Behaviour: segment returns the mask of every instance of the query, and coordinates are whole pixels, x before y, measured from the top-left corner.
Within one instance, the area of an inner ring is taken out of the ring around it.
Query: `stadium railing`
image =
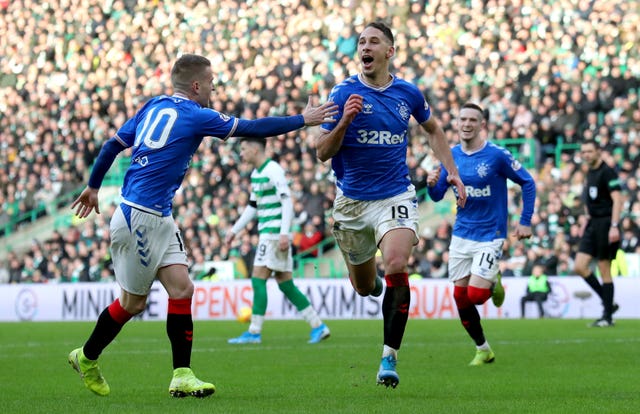
[[[5,238],[14,234],[22,228],[23,226],[35,223],[40,219],[48,217],[57,219],[58,215],[57,211],[63,206],[70,205],[73,199],[81,192],[83,187],[78,187],[72,192],[60,195],[54,200],[48,203],[41,202],[36,207],[29,211],[13,216],[5,225],[0,228],[0,235]]]
[[[336,259],[335,255],[327,254],[332,250],[335,245],[335,238],[331,236],[324,239],[317,244],[303,251],[297,252],[293,258],[294,267],[293,274],[293,278],[307,278],[324,277],[337,278],[342,277],[347,269],[338,269],[340,261]],[[314,252],[317,252],[317,255],[313,257],[308,256]]]
[[[538,144],[535,139],[527,138],[511,138],[509,139],[492,140],[496,144],[502,146],[509,150],[514,157],[516,159],[528,170],[536,167],[536,161],[538,150],[537,151]]]
[[[6,223],[0,229],[0,235],[7,237],[11,235],[23,225],[33,223],[44,217],[54,215],[57,223],[63,224],[57,218],[57,210],[63,206],[69,206],[72,202],[81,192],[84,188],[84,183],[71,192],[64,194],[60,194],[56,199],[49,203],[40,202],[35,208],[20,214],[15,215]],[[103,186],[120,186],[130,162],[130,157],[118,157],[103,181]]]
[[[556,167],[560,167],[562,164],[562,154],[566,152],[572,153],[580,150],[580,144],[576,143],[565,143],[563,138],[559,136],[557,143],[555,147],[555,163]]]
[[[298,259],[293,276],[295,278],[341,278],[346,277],[347,273],[346,268],[341,262],[333,257],[315,257],[313,258],[306,258]]]

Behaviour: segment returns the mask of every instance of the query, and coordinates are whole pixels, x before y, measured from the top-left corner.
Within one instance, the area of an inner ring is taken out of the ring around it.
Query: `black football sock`
[[[382,309],[384,324],[384,344],[396,350],[400,349],[401,344],[408,318],[408,314],[410,302],[410,291],[407,273],[399,273],[385,276],[387,286],[383,300]]]
[[[611,320],[613,311],[614,283],[602,283],[602,289],[603,295],[602,295],[604,311],[604,316],[606,320]]]
[[[118,298],[111,305],[105,308],[99,316],[93,331],[83,348],[83,352],[86,358],[92,360],[96,360],[107,346],[113,341],[120,331],[125,323],[133,316],[123,309]]]
[[[473,305],[463,309],[458,309],[459,316],[463,326],[478,347],[486,342],[480,320],[480,316],[477,310],[476,306]]]
[[[600,298],[604,300],[603,295],[603,291],[602,286],[599,281],[593,273],[591,273],[588,277],[584,279],[588,285],[592,288],[592,290],[596,292]]]
[[[193,323],[191,311],[191,299],[169,299],[166,330],[171,343],[173,363],[173,368],[190,367],[190,361],[192,349],[193,327]]]

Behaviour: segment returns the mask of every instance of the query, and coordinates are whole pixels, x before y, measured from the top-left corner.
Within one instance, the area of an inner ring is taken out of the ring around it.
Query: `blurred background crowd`
[[[575,148],[583,139],[594,138],[601,144],[605,161],[616,168],[624,184],[623,251],[639,252],[640,196],[638,189],[640,151],[640,12],[636,1],[452,0],[414,1],[222,0],[196,1],[98,0],[0,1],[0,234],[26,230],[30,224],[18,219],[36,208],[44,218],[70,205],[60,197],[81,191],[100,146],[151,96],[171,92],[169,76],[172,63],[180,53],[200,53],[212,59],[217,84],[213,106],[218,111],[244,118],[298,114],[310,95],[315,103],[325,101],[333,85],[359,70],[355,53],[358,35],[367,22],[380,18],[392,24],[397,51],[391,72],[420,86],[453,145],[457,142],[455,117],[462,103],[473,100],[484,106],[489,114],[488,137],[495,142],[519,142],[515,149],[537,180],[538,198],[533,224],[534,237],[525,244],[506,242],[502,266],[504,275],[528,275],[534,263],[544,263],[548,275],[570,275],[581,217],[584,170]],[[251,226],[230,250],[223,245],[224,234],[248,202],[249,170],[240,163],[236,138],[225,142],[207,138],[193,159],[192,167],[175,199],[175,213],[194,264],[237,257],[250,270],[256,238]],[[11,251],[0,264],[0,282],[83,281],[113,280],[108,245],[111,206],[94,219],[63,227],[34,241],[27,251]],[[301,251],[330,236],[330,209],[335,192],[328,164],[317,161],[313,144],[316,127],[269,139],[268,151],[287,171],[295,201],[294,245]],[[421,239],[413,254],[411,272],[422,277],[446,277],[447,249],[453,215],[443,211],[424,218]],[[436,164],[423,131],[413,125],[407,160],[416,189],[425,190],[425,171]],[[520,201],[517,185],[509,194],[513,221],[518,219]]]

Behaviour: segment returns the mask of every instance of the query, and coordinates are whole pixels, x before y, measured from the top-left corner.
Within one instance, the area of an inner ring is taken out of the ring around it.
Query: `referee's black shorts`
[[[579,246],[579,252],[585,253],[599,260],[614,260],[617,252],[620,246],[620,241],[613,243],[609,243],[608,235],[611,224],[611,217],[592,217],[587,225]]]

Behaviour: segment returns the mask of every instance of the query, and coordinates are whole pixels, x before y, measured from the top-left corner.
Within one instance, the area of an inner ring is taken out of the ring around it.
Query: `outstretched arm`
[[[311,105],[311,99],[310,97],[308,103],[302,114],[298,115],[283,117],[266,117],[253,120],[239,119],[237,127],[232,136],[263,138],[284,134],[306,126],[313,126],[336,121],[331,118],[338,113],[337,109],[337,105],[329,101],[322,105],[315,107]]]

